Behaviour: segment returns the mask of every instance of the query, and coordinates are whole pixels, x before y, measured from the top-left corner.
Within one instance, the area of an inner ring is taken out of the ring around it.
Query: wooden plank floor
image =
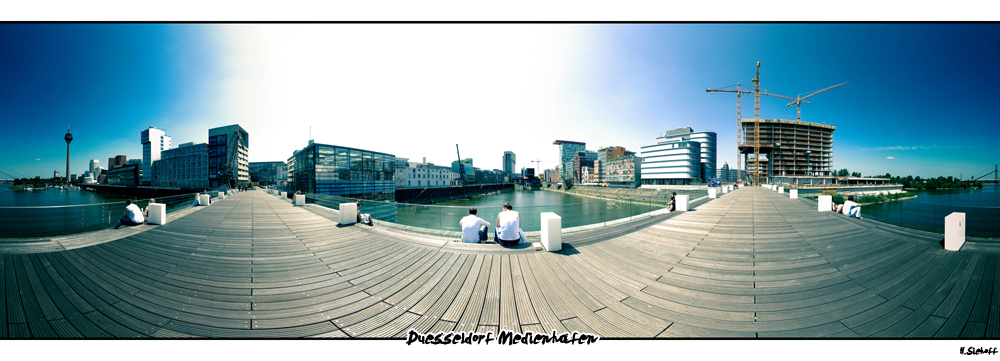
[[[91,232],[79,248],[55,250],[9,242],[0,251],[0,338],[104,338],[145,337],[278,338],[323,337],[402,338],[410,328],[422,332],[454,331],[587,332],[610,338],[696,337],[845,337],[996,338],[1000,332],[1000,258],[985,245],[953,253],[941,249],[941,235],[851,218],[829,212],[816,212],[814,203],[792,199],[758,187],[747,187],[695,206],[695,210],[564,236],[564,250],[557,253],[504,249],[497,245],[442,246],[440,239],[363,226],[339,226],[329,215],[259,191],[239,193],[197,210],[173,215],[169,223],[100,240]]]

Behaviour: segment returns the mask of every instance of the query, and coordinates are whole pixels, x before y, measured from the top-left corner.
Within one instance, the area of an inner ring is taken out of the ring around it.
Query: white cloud
[[[896,158],[894,157],[886,157],[886,158],[891,160]]]

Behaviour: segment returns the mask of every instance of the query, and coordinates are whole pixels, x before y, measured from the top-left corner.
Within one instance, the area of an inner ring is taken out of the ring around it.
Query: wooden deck
[[[458,246],[438,239],[355,225],[342,227],[323,215],[262,192],[243,192],[158,226],[111,241],[68,250],[5,247],[0,262],[0,338],[236,337],[241,338],[353,337],[400,338],[411,328],[420,331],[583,331],[609,338],[700,337],[880,337],[997,338],[1000,334],[1000,269],[997,254],[986,251],[947,252],[940,245],[941,235],[917,231],[815,211],[815,204],[789,198],[758,187],[748,187],[699,205],[695,211],[637,221],[627,226],[565,236],[564,251],[556,253],[504,249],[496,245]]]

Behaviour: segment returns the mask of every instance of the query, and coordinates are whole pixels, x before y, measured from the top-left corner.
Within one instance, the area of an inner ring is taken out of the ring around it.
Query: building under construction
[[[753,160],[754,148],[754,119],[740,119],[744,137],[738,148],[743,157],[748,179],[753,179],[753,174],[758,173],[762,184],[773,183],[793,184],[823,182],[832,177],[833,149],[833,133],[836,127],[832,125],[810,123],[801,121],[788,120],[760,119],[759,152],[760,152],[759,169],[755,167]]]

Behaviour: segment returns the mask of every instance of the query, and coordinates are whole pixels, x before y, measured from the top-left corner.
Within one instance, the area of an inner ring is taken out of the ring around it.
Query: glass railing
[[[862,206],[862,216],[883,222],[910,228],[940,233],[944,233],[944,218],[954,212],[960,212],[965,213],[966,221],[966,236],[1000,238],[1000,207],[984,207],[941,205],[899,201],[897,202],[889,202]]]
[[[117,202],[77,205],[26,207],[0,207],[0,238],[24,238],[66,235],[113,227],[123,215],[127,204],[123,201]],[[189,207],[193,204],[194,193],[190,194],[155,198],[156,203],[166,204],[168,213]],[[141,199],[132,201],[142,209],[146,209],[151,199]],[[218,195],[210,190],[209,195]]]
[[[897,201],[862,205],[861,217],[908,228],[940,233],[944,233],[944,218],[954,212],[966,213],[966,236],[993,238],[1000,243],[1000,207],[986,207],[943,205],[939,205],[905,201]],[[817,198],[811,197],[805,198],[814,202]]]
[[[610,200],[596,200],[590,202],[555,205],[515,206],[514,210],[520,213],[521,229],[525,232],[540,231],[540,215],[544,212],[553,212],[560,216],[563,229],[586,226],[601,227],[637,218],[653,211],[663,209],[669,200],[669,195],[654,197],[647,196]],[[306,194],[306,203],[318,205],[338,211],[341,203],[360,203],[360,212],[370,214],[376,225],[384,222],[395,223],[394,227],[415,231],[462,231],[459,223],[462,218],[469,215],[469,206],[449,206],[418,204],[410,204],[367,200],[328,195]],[[477,216],[489,222],[494,226],[502,207],[496,206],[477,206]]]

